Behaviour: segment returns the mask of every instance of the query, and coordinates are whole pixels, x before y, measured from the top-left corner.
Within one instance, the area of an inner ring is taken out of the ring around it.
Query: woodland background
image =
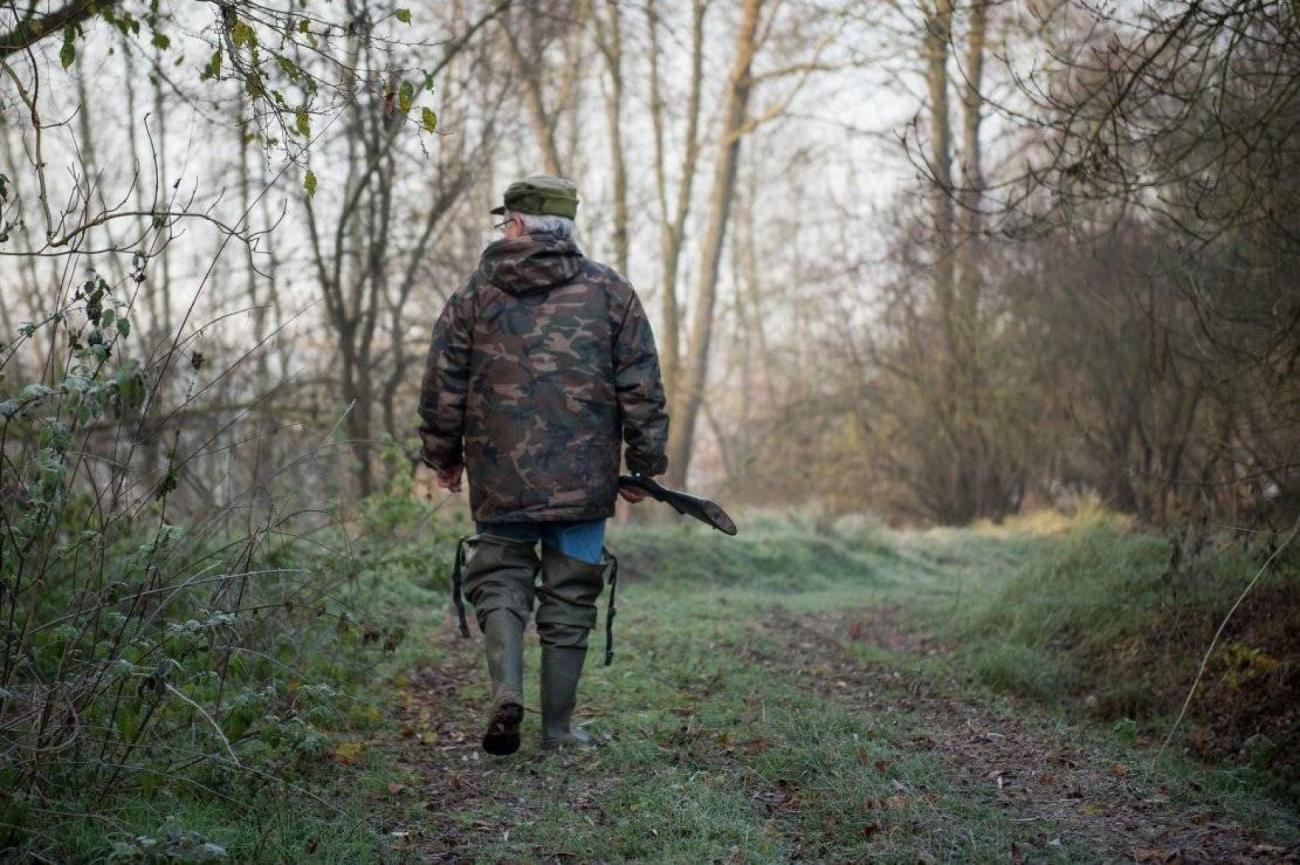
[[[0,9],[0,610],[4,631],[0,692],[3,786],[26,792],[1,809],[7,826],[28,827],[55,790],[79,787],[105,798],[129,777],[181,772],[177,736],[207,737],[195,752],[230,759],[272,726],[305,753],[323,746],[275,671],[299,660],[328,683],[365,667],[364,652],[398,645],[404,627],[350,607],[360,574],[428,560],[428,552],[364,544],[413,517],[440,543],[454,532],[416,455],[414,401],[433,320],[494,236],[488,212],[511,180],[537,171],[565,175],[580,186],[579,245],[629,276],[653,316],[672,416],[669,480],[743,510],[809,513],[818,527],[863,512],[894,526],[959,526],[1044,509],[1106,508],[1166,534],[1171,585],[1210,547],[1257,544],[1264,563],[1287,548],[1300,507],[1300,27],[1293,4],[1263,0],[887,0],[489,0],[321,2],[7,0]]]
[[[399,467],[382,463],[386,442],[410,452],[414,394],[433,318],[491,238],[488,209],[511,178],[540,170],[580,180],[584,248],[628,274],[654,313],[674,422],[670,479],[748,503],[874,511],[898,520],[958,523],[1092,494],[1108,506],[1160,523],[1195,515],[1243,525],[1295,507],[1297,424],[1293,20],[1286,4],[1159,4],[1099,10],[1082,3],[601,2],[447,3],[422,8],[355,2],[319,10],[222,3],[67,4],[69,25],[22,39],[27,11],[11,6],[5,52],[3,325],[6,387],[61,386],[70,358],[58,327],[22,334],[98,288],[128,305],[131,337],[111,340],[113,368],[137,363],[146,389],[125,454],[95,470],[128,472],[135,493],[150,491],[174,468],[181,494],[208,505],[261,486],[276,467],[324,434],[341,457],[311,477],[343,499],[370,494]]]

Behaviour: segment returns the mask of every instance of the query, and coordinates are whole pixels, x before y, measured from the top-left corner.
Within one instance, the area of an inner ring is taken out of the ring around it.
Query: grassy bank
[[[1041,515],[996,529],[935,532],[900,539],[901,544],[932,564],[949,569],[954,586],[951,602],[914,605],[917,625],[942,635],[975,681],[1001,692],[1024,697],[1105,723],[1122,737],[1164,736],[1183,702],[1216,631],[1248,584],[1263,570],[1260,580],[1230,619],[1200,681],[1177,744],[1205,761],[1247,764],[1268,771],[1284,797],[1300,802],[1300,707],[1293,696],[1300,681],[1300,550],[1284,550],[1274,559],[1276,535],[1159,535],[1135,529],[1115,515],[1093,513],[1068,521]]]

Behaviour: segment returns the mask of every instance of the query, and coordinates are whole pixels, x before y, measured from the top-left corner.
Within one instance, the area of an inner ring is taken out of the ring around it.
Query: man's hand
[[[464,466],[460,464],[441,469],[434,469],[438,486],[448,490],[453,493],[461,491],[461,483]]]
[[[619,496],[630,503],[638,503],[644,501],[647,497],[647,493],[637,487],[619,486]]]

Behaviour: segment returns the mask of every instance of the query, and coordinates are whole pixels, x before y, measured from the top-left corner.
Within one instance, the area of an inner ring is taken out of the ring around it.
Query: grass
[[[917,862],[927,857],[970,862],[1003,862],[1011,841],[1033,846],[1036,829],[1016,823],[994,801],[945,786],[936,760],[909,747],[910,727],[856,713],[809,693],[796,681],[739,661],[738,646],[776,654],[783,647],[773,639],[758,637],[734,611],[755,600],[746,590],[697,596],[666,585],[636,585],[619,628],[627,646],[625,659],[608,668],[593,667],[584,681],[584,704],[598,712],[589,729],[616,735],[590,758],[538,760],[529,749],[498,763],[487,778],[495,804],[466,816],[476,863],[539,861],[562,853],[573,861],[694,863],[717,861],[784,864],[797,854],[809,861]],[[1069,846],[1047,850],[1047,861],[1071,861]],[[524,733],[530,747],[537,738],[536,719],[529,715]]]
[[[1002,592],[1014,592],[1028,570],[1067,568],[1080,555],[1072,546],[1107,546],[1119,538],[1119,555],[1130,556],[1120,523],[1099,527],[1087,519],[1073,523],[916,534],[822,532],[798,522],[752,526],[734,541],[689,526],[620,528],[611,539],[628,578],[620,595],[619,660],[615,666],[588,668],[582,702],[593,713],[590,730],[614,734],[614,740],[587,757],[540,760],[529,749],[537,739],[536,717],[526,719],[525,752],[486,768],[479,781],[492,792],[454,820],[475,862],[566,861],[651,862],[926,861],[1003,862],[1015,848],[1036,861],[1082,861],[1095,854],[1086,838],[1042,820],[1019,820],[990,786],[962,786],[940,759],[915,743],[928,730],[928,721],[911,713],[864,714],[805,687],[795,660],[766,667],[753,664],[752,656],[787,657],[790,647],[752,623],[775,609],[819,615],[863,607],[898,607],[904,626],[938,630],[963,647],[958,657],[920,658],[865,642],[845,643],[860,662],[935,681],[954,661],[974,685],[951,696],[986,701],[993,717],[1016,717],[1042,739],[1081,750],[1090,760],[1125,773],[1124,784],[1188,813],[1219,813],[1269,837],[1296,838],[1300,829],[1264,788],[1260,773],[1245,767],[1206,768],[1173,753],[1157,763],[1130,725],[1082,724],[1068,701],[1079,674],[1053,629],[1002,632],[984,625]],[[980,689],[1032,699],[1042,709],[1028,710]],[[471,707],[483,702],[481,678],[466,697]],[[403,826],[427,823],[415,810],[404,815]]]
[[[392,504],[376,508],[350,565],[359,627],[406,636],[391,653],[374,652],[370,674],[346,688],[313,723],[319,740],[308,755],[280,755],[281,779],[227,800],[221,777],[207,790],[168,779],[97,814],[71,796],[57,825],[63,862],[104,862],[117,844],[121,862],[196,862],[201,841],[219,844],[232,862],[406,862],[432,835],[466,839],[466,858],[483,863],[544,861],[669,862],[1005,862],[1014,848],[1033,861],[1081,861],[1094,852],[1067,824],[1019,819],[993,784],[965,782],[925,741],[937,722],[909,704],[907,683],[1023,725],[1032,736],[1084,750],[1102,766],[1125,766],[1125,784],[1187,811],[1214,813],[1275,840],[1300,837],[1268,774],[1235,763],[1209,769],[1176,753],[1154,762],[1148,735],[1163,715],[1150,684],[1184,669],[1190,658],[1168,639],[1137,675],[1115,675],[1116,650],[1134,652],[1135,639],[1172,621],[1206,621],[1229,603],[1256,560],[1253,551],[1217,546],[1165,580],[1169,544],[1101,513],[1066,521],[1042,516],[998,527],[893,534],[858,520],[821,528],[796,518],[748,520],[735,540],[687,524],[618,527],[610,540],[622,563],[615,666],[600,667],[601,632],[596,631],[581,700],[592,730],[611,739],[593,753],[537,759],[537,717],[526,717],[526,751],[501,761],[480,760],[468,746],[413,746],[395,729],[394,708],[420,689],[414,671],[459,662],[469,683],[455,698],[428,697],[433,742],[444,742],[450,717],[473,743],[484,693],[476,644],[448,643],[447,568],[454,528],[430,533],[425,511]],[[754,624],[779,609],[792,616],[834,617],[860,609],[889,609],[903,632],[938,635],[933,652],[834,635],[852,663],[902,682],[892,711],[865,712],[807,677],[831,678],[783,635]],[[168,842],[188,851],[169,858],[144,848]],[[1088,702],[1102,688],[1119,711]],[[1197,627],[1187,624],[1187,645],[1200,645]],[[451,790],[460,778],[478,793]],[[1296,579],[1290,564],[1276,579]],[[535,644],[527,664],[538,669]]]
[[[960,532],[908,541],[933,561],[949,561],[958,582],[958,596],[949,609],[932,603],[917,610],[920,622],[966,649],[967,666],[977,681],[996,690],[1080,710],[1104,721],[1143,720],[1149,732],[1165,726],[1183,699],[1218,625],[1272,551],[1265,542],[1245,543],[1222,535],[1207,538],[1199,548],[1135,529],[1112,515],[1091,512],[1067,524],[1030,523],[993,530]],[[1278,744],[1293,750],[1298,731],[1285,728],[1286,693],[1300,669],[1300,554],[1282,555],[1230,623],[1209,667],[1192,712],[1210,736],[1258,725],[1288,739]],[[1245,736],[1229,737],[1202,746],[1207,755],[1222,756],[1237,750]]]

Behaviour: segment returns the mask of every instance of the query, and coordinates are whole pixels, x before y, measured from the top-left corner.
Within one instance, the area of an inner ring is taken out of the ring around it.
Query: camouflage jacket
[[[477,270],[447,303],[434,328],[418,407],[424,461],[437,469],[463,463],[467,467],[473,517],[480,522],[586,520],[613,515],[623,441],[629,470],[651,476],[665,471],[668,424],[654,336],[639,299],[629,283],[615,271],[583,256],[574,243],[545,234],[493,242],[484,252]]]

